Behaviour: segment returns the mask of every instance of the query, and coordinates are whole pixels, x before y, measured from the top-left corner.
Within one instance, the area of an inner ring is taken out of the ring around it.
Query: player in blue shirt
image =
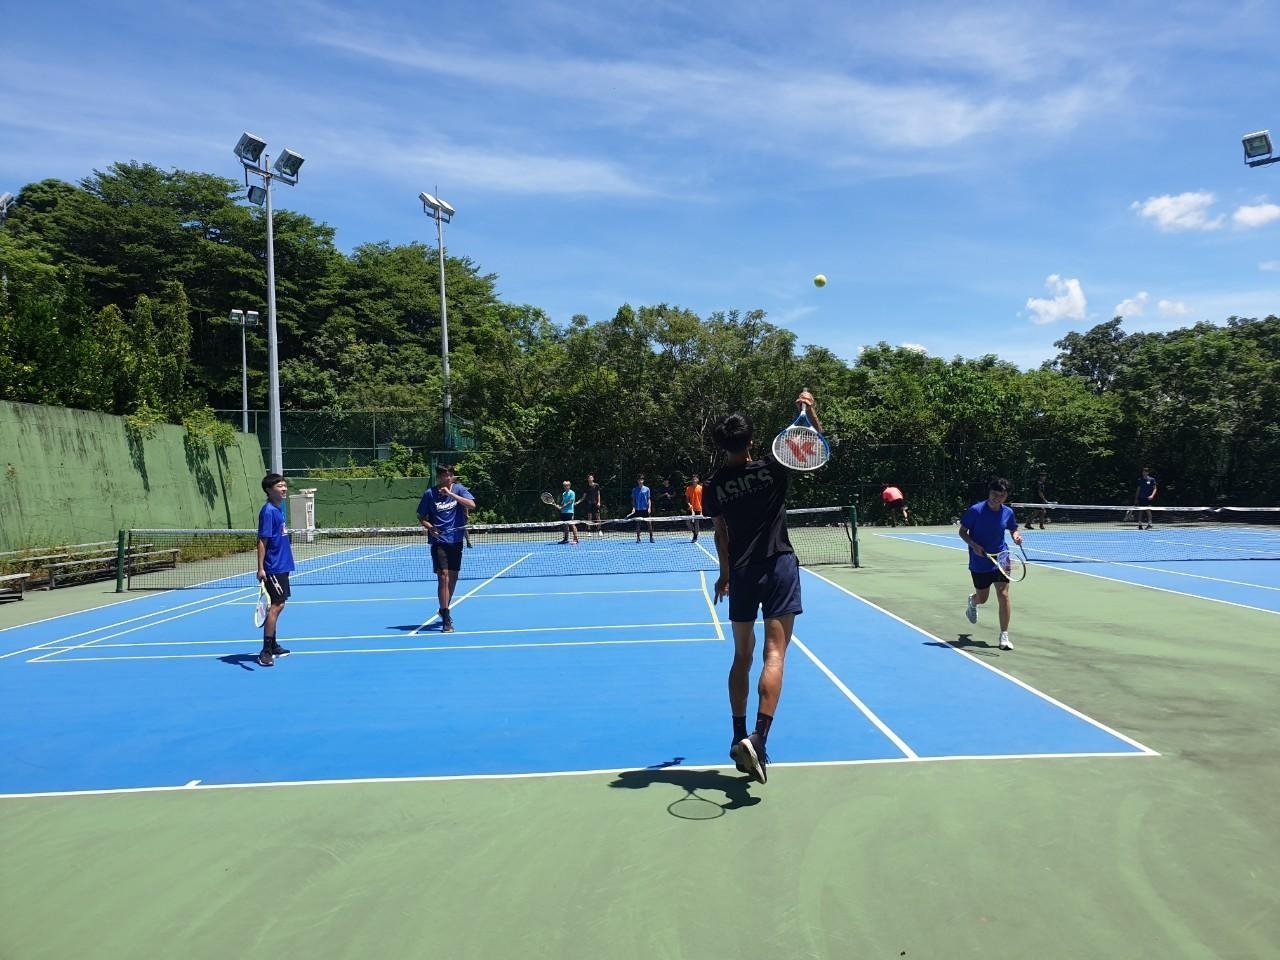
[[[468,513],[475,508],[476,503],[470,491],[456,480],[453,466],[442,464],[437,467],[437,485],[424,492],[417,509],[420,524],[427,532],[431,550],[433,569],[436,574],[441,632],[453,632],[454,628],[450,605],[461,567],[463,547],[466,536]]]
[[[271,601],[263,627],[263,646],[257,661],[263,667],[272,667],[275,658],[287,656],[290,651],[280,646],[276,638],[276,622],[292,592],[288,576],[296,568],[282,504],[288,492],[287,480],[279,474],[270,473],[260,482],[268,499],[259,512],[257,535],[257,578],[265,587]]]
[[[1005,532],[1010,531],[1014,542],[1020,545],[1022,540],[1014,512],[1005,502],[1009,489],[1009,481],[996,477],[988,484],[988,498],[969,507],[960,521],[959,536],[968,546],[968,565],[975,592],[967,597],[966,616],[970,623],[977,623],[977,607],[987,602],[990,587],[994,584],[997,592],[1000,625],[999,646],[1002,650],[1013,650],[1008,633],[1011,614],[1010,583],[996,564],[995,557],[1006,549]]]
[[[636,483],[631,492],[633,507],[631,517],[636,519],[636,542],[641,542],[640,520],[644,520],[648,529],[650,543],[654,542],[653,526],[650,519],[652,502],[652,492],[645,484],[645,478],[643,474],[637,476]]]
[[[1150,468],[1144,465],[1140,472],[1135,495],[1135,506],[1139,507],[1137,513],[1138,529],[1143,530],[1145,521],[1145,528],[1151,530],[1152,512],[1149,508],[1158,491],[1158,480],[1150,474]]]
[[[562,483],[562,492],[559,505],[561,521],[564,525],[564,535],[558,543],[562,545],[567,544],[571,535],[574,545],[579,543],[577,528],[575,521],[576,497],[570,480],[566,479]]]

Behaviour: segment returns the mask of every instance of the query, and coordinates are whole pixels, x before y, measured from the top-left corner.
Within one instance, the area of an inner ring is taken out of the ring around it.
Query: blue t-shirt
[[[1013,509],[1006,504],[1002,504],[999,510],[991,510],[986,499],[969,507],[961,519],[960,526],[968,530],[971,539],[975,540],[988,554],[995,555],[1007,549],[1004,535],[1006,530],[1011,531],[1017,530],[1018,526]],[[972,549],[968,549],[969,569],[975,572],[992,572],[991,561],[976,554]]]
[[[566,515],[572,515],[575,513],[576,493],[571,489],[562,491],[560,506],[560,513]]]
[[[453,498],[441,493],[438,487],[433,487],[424,492],[417,509],[418,517],[427,519],[435,529],[434,542],[454,544],[463,542],[467,520],[467,510]],[[462,484],[455,482],[450,489],[455,495],[467,499],[474,499],[468,489]]]
[[[284,512],[281,508],[268,501],[261,508],[258,520],[258,538],[265,542],[263,569],[266,574],[290,573],[296,569]]]
[[[1138,496],[1140,500],[1149,501],[1155,493],[1157,486],[1157,478],[1153,476],[1149,475],[1145,477],[1139,477],[1138,482]]]
[[[650,488],[642,484],[638,484],[637,486],[633,487],[631,493],[634,509],[638,511],[650,510],[651,494]]]

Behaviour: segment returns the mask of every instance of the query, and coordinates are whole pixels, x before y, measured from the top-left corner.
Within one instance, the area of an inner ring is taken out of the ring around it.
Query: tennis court
[[[293,653],[270,670],[255,665],[254,588],[221,566],[233,553],[193,560],[202,588],[147,590],[124,599],[81,587],[83,609],[15,625],[19,603],[0,609],[0,756],[6,956],[622,956],[1132,956],[1263,956],[1280,932],[1273,891],[1280,861],[1268,800],[1276,793],[1275,607],[1139,586],[1110,573],[1121,564],[1033,564],[1029,579],[1015,588],[1014,652],[997,651],[993,622],[963,620],[967,578],[954,529],[863,530],[860,566],[817,562],[803,571],[806,611],[798,620],[766,785],[751,784],[728,763],[726,610],[711,603],[710,545],[684,536],[515,545],[516,555],[560,576],[509,576],[513,544],[476,542],[454,604],[457,632],[438,632],[431,579],[342,583],[364,560],[410,549],[394,540],[315,542],[281,622],[280,639]],[[1267,562],[1235,562],[1236,579],[1276,593]]]

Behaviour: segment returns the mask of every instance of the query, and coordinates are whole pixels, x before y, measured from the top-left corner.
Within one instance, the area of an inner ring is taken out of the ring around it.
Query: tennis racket
[[[264,626],[270,605],[270,597],[264,583],[260,583],[260,587],[256,603],[254,609],[254,621],[255,627],[260,628]]]
[[[816,470],[825,465],[830,457],[830,448],[828,442],[813,426],[807,414],[806,409],[802,408],[795,421],[776,436],[772,445],[772,451],[776,460],[790,469],[805,472]]]
[[[540,499],[544,504],[551,505],[555,505],[556,501],[552,493],[548,492],[544,492],[540,494]]]
[[[1006,549],[995,555],[987,554],[987,558],[1005,578],[1008,582],[1020,582],[1026,578],[1028,567],[1024,552],[1019,545],[1017,555]]]

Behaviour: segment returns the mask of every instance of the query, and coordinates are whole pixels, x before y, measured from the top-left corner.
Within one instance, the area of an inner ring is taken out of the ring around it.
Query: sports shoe
[[[290,650],[284,648],[277,643],[273,641],[271,648],[271,655],[276,658],[280,658],[288,656],[290,654]]]
[[[274,664],[273,656],[270,650],[264,649],[258,654],[257,663],[263,667],[272,667]]]
[[[451,617],[445,616],[441,622],[441,633],[451,633],[455,630],[453,621]]]
[[[735,744],[736,755],[731,752],[736,765],[746,773],[754,780],[762,784],[767,783],[767,755],[758,735],[754,733]]]
[[[742,758],[741,758],[738,741],[733,741],[729,751],[730,758],[734,761],[736,769],[741,773],[750,775],[751,771]]]
[[[975,604],[973,595],[969,595],[967,599],[967,605],[965,613],[967,620],[972,624],[976,624],[978,613],[976,604]]]
[[[1002,650],[1013,650],[1014,648],[1007,632],[1001,632],[999,638],[999,648]]]

